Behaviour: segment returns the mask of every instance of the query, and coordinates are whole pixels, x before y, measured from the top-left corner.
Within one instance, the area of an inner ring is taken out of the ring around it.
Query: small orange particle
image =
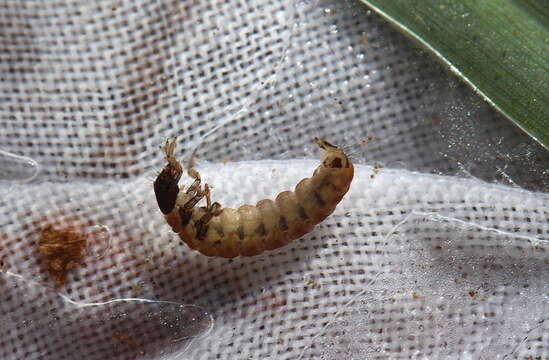
[[[367,138],[366,138],[361,141],[361,145],[364,146],[368,145],[374,138],[374,137],[370,135],[371,136],[367,136]]]
[[[114,332],[112,336],[112,337],[116,339],[122,343],[128,345],[131,349],[135,351],[139,354],[141,355],[145,355],[145,350],[139,347],[135,340],[134,340],[129,336],[125,334],[118,332]]]
[[[56,287],[60,287],[65,283],[68,272],[78,265],[84,266],[85,264],[83,260],[84,256],[83,251],[87,245],[86,239],[83,235],[72,230],[72,228],[59,229],[55,229],[51,224],[41,229],[41,237],[36,241],[42,258],[46,261],[46,266],[49,273],[54,278]]]

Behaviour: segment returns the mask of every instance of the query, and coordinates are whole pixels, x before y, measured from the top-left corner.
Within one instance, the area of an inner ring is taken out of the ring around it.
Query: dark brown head
[[[174,209],[179,191],[178,183],[181,177],[183,169],[180,164],[175,158],[173,153],[176,143],[176,139],[173,139],[171,142],[167,141],[165,145],[161,148],[165,152],[168,163],[159,174],[153,184],[158,206],[163,214],[168,214]]]
[[[162,171],[157,177],[153,184],[156,197],[158,205],[160,209],[163,214],[168,214],[174,209],[179,191],[178,179],[174,178],[172,173],[166,167]]]

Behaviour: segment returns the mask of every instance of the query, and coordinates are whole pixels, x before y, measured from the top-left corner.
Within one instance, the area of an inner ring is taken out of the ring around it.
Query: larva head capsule
[[[176,143],[176,139],[173,139],[172,142],[168,142],[161,148],[166,155],[168,163],[159,174],[154,182],[154,189],[158,205],[163,214],[167,214],[171,212],[175,206],[179,190],[178,183],[183,171],[181,166],[174,156],[173,153]]]
[[[314,140],[324,151],[321,154],[321,162],[323,167],[330,168],[349,168],[351,165],[350,161],[342,150],[335,146],[322,139],[315,137]]]

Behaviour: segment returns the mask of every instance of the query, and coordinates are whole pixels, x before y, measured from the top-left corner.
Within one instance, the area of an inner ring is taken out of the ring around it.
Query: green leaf
[[[549,149],[549,1],[543,0],[361,0],[367,5],[408,34],[418,40],[444,62],[448,64],[454,72],[469,84],[488,101],[517,125],[545,147]]]

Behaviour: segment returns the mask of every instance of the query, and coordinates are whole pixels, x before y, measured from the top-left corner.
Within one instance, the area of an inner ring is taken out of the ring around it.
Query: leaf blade
[[[549,3],[531,0],[492,0],[488,1],[464,0],[457,2],[450,0],[361,0],[368,6],[424,45],[483,97],[524,131],[549,150],[549,92],[545,89],[549,87],[549,15]]]

